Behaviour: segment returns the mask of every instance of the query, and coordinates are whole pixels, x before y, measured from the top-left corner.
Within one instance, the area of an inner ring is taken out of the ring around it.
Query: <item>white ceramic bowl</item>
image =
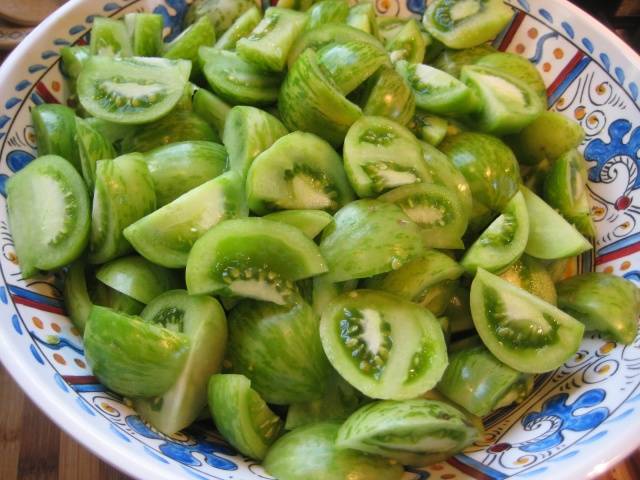
[[[94,15],[121,16],[127,12],[145,10],[164,14],[168,34],[176,34],[187,6],[186,0],[72,0],[36,29],[6,61],[0,70],[0,208],[0,360],[33,401],[57,424],[93,452],[130,475],[142,479],[248,479],[269,478],[258,465],[227,447],[208,424],[196,425],[187,432],[168,438],[149,429],[129,407],[99,384],[84,362],[81,339],[64,314],[58,277],[22,280],[5,217],[5,180],[35,157],[35,144],[29,109],[40,102],[64,102],[67,94],[57,52],[61,46],[84,41]],[[640,158],[640,106],[639,102],[640,58],[611,32],[565,0],[510,0],[517,13],[512,23],[496,41],[497,47],[529,57],[540,69],[549,89],[550,107],[581,122],[587,134],[582,147],[589,163],[590,189],[598,231],[594,249],[571,268],[578,272],[593,269],[609,271],[640,282]],[[537,377],[535,393],[520,406],[503,409],[486,418],[487,436],[462,454],[425,472],[409,470],[405,479],[511,478],[580,479],[597,476],[640,445],[640,340],[628,347],[618,346],[595,335],[587,337],[575,358],[555,372]],[[377,0],[376,5],[381,14],[406,16],[423,10],[423,0]]]

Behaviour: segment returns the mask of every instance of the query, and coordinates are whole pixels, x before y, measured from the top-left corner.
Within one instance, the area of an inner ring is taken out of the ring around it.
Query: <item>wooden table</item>
[[[0,480],[127,480],[128,478],[90,453],[58,428],[29,400],[25,396],[1,365],[0,368]],[[601,476],[598,480],[640,480],[640,450],[631,457],[618,465],[605,475]]]

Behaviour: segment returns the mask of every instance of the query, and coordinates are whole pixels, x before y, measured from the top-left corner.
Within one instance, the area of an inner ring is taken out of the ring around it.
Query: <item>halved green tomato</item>
[[[416,19],[410,18],[398,32],[385,46],[389,54],[392,61],[405,60],[412,63],[422,63],[426,52],[427,44]]]
[[[216,39],[216,33],[211,21],[208,17],[201,17],[194,23],[182,31],[180,35],[164,46],[164,58],[190,60],[192,65],[191,77],[197,76],[200,72],[200,67],[198,55],[199,48],[202,46],[212,46]]]
[[[429,183],[420,183],[412,185],[406,185],[390,191],[379,197],[379,200],[393,203],[401,208],[406,215],[417,225],[421,228],[425,247],[451,249],[460,249],[465,248],[461,240],[468,226],[468,217],[456,192],[446,187]]]
[[[124,21],[131,38],[133,55],[137,56],[156,57],[161,53],[163,45],[163,34],[164,20],[162,15],[153,13],[146,13],[129,13],[125,15]]]
[[[256,218],[228,220],[222,222],[210,230],[195,243],[189,255],[186,270],[187,287],[191,294],[212,293],[224,296],[239,296],[268,301],[282,305],[286,303],[294,288],[293,281],[317,275],[327,271],[327,266],[317,246],[300,231],[294,227],[277,222]]]
[[[209,381],[208,394],[209,407],[217,429],[228,442],[243,454],[258,460],[262,460],[266,454],[270,446],[278,437],[282,429],[282,421],[277,415],[273,413],[265,402],[256,391],[251,388],[251,381],[243,375],[231,374],[218,374],[212,376]]]
[[[95,180],[95,176],[96,162],[99,160],[112,159],[116,157],[116,152],[111,142],[88,122],[80,118],[76,118],[76,135],[75,139],[79,149],[81,168],[82,174],[89,191],[93,191]]]
[[[311,30],[326,24],[336,23],[340,24],[345,22],[349,13],[349,6],[346,0],[326,0],[314,3],[307,12],[307,20],[305,26],[305,30]]]
[[[480,433],[467,416],[456,408],[443,402],[419,398],[410,400],[398,401],[390,400],[370,403],[361,408],[348,418],[339,430],[335,444],[340,448],[348,448],[393,459],[407,465],[422,466],[437,462],[456,454],[472,443],[479,437]]]
[[[76,117],[74,111],[70,108],[66,106],[57,104],[41,104],[32,109],[31,113],[37,145],[38,156],[53,155],[59,156],[70,162],[81,173],[81,166],[79,149],[76,140]]]
[[[108,388],[124,396],[133,397],[150,397],[161,395],[170,389],[180,375],[187,360],[191,346],[190,340],[186,335],[161,326],[145,322],[140,318],[120,313],[105,307],[93,306],[84,333],[84,345],[86,359],[94,375]]]
[[[14,245],[22,273],[23,278],[30,278],[40,270],[54,270],[69,264],[80,256],[88,243],[90,224],[90,202],[84,182],[78,171],[66,160],[56,155],[48,155],[37,158],[9,179],[7,187],[7,203],[9,224]]]
[[[235,49],[236,45],[239,40],[248,36],[260,22],[262,19],[262,12],[256,6],[252,6],[234,21],[234,23],[220,37],[215,44],[215,48],[223,50],[231,50]]]
[[[519,259],[525,250],[529,237],[529,216],[524,198],[521,192],[517,192],[509,202],[500,216],[492,222],[489,226],[471,246],[466,252],[460,263],[468,272],[474,274],[479,267],[494,273],[499,273],[503,271]]]
[[[576,353],[582,340],[585,327],[581,323],[552,305],[532,294],[480,268],[471,286],[471,310],[475,326],[486,347],[501,361],[518,371],[528,373],[541,373],[553,370],[559,367]]]
[[[525,187],[520,187],[526,203],[530,221],[530,233],[525,252],[534,257],[546,260],[558,259],[575,256],[590,250],[593,245],[584,237],[556,211],[535,194]]]
[[[253,388],[269,403],[285,405],[319,399],[323,396],[330,371],[329,365],[322,349],[318,326],[319,320],[309,305],[296,295],[291,304],[282,306],[271,303],[244,300],[231,310],[229,317],[230,334],[227,355],[231,363],[233,372],[245,374],[251,381]]]
[[[182,195],[212,179],[222,174],[226,168],[227,150],[221,145],[213,142],[201,141],[189,141],[174,143],[154,149],[144,154],[144,158],[151,176],[156,194],[158,207],[167,205]]]
[[[128,57],[133,54],[130,36],[124,23],[120,20],[102,17],[94,17],[91,32],[90,49],[92,56],[110,56],[117,55],[123,57]]]
[[[472,89],[451,75],[430,66],[422,64],[411,64],[402,60],[396,63],[396,70],[400,73],[411,88],[415,96],[417,106],[427,112],[446,115],[457,115],[467,113],[477,109],[477,99]]]
[[[519,260],[514,263],[499,276],[518,287],[523,289],[536,296],[553,305],[557,305],[557,294],[553,278],[542,263],[534,258],[524,254]]]
[[[446,345],[441,327],[431,312],[400,297],[383,292],[371,290],[356,290],[337,297],[322,314],[320,329],[322,344],[328,359],[341,376],[362,393],[372,398],[399,400],[413,398],[431,389],[440,379],[447,365]]]
[[[449,358],[450,362],[437,388],[439,392],[474,415],[484,416],[499,408],[523,401],[530,393],[533,387],[533,376],[519,372],[499,361],[482,343],[478,337],[474,337],[473,341],[461,348],[456,348],[457,344],[453,345]]]
[[[430,3],[423,17],[423,23],[429,33],[448,47],[456,49],[470,48],[484,43],[495,38],[511,19],[513,15],[512,9],[500,0],[437,0]]]
[[[276,221],[294,226],[304,233],[308,238],[313,239],[323,231],[325,227],[333,221],[333,217],[328,213],[321,210],[286,210],[268,214],[263,217],[268,220]]]
[[[359,102],[362,107],[364,114],[368,116],[379,116],[386,117],[403,125],[407,125],[411,120],[415,111],[415,97],[412,91],[401,76],[398,74],[394,68],[385,65],[380,68],[366,83],[361,94],[362,100]]]
[[[260,215],[274,210],[287,209],[311,209],[335,211],[355,198],[344,171],[341,158],[327,142],[313,134],[298,131],[289,134],[279,139],[271,146],[255,158],[248,172],[246,184],[248,205],[253,212]]]
[[[404,473],[403,469],[400,464],[378,456],[365,454],[349,449],[338,449],[335,444],[339,423],[313,423],[296,429],[286,434],[275,442],[268,452],[263,463],[265,470],[271,475],[284,480],[330,480],[337,479],[400,480]]]
[[[584,157],[577,150],[573,149],[562,155],[553,163],[544,183],[544,198],[551,206],[557,210],[584,235],[590,237],[595,236],[596,231],[593,219],[586,186],[588,180],[587,167]]]
[[[96,278],[106,285],[144,304],[148,303],[163,292],[179,287],[179,280],[173,271],[164,268],[150,262],[139,256],[127,256],[105,263],[96,273]]]
[[[371,197],[376,196],[383,192],[397,187],[432,180],[423,160],[420,145],[413,134],[405,127],[385,117],[377,117],[365,116],[353,124],[349,130],[345,139],[344,150],[344,166],[348,179],[359,197]]]
[[[188,80],[191,68],[189,62],[182,60],[172,60],[140,57],[126,58],[115,58],[99,56],[93,56],[87,61],[78,78],[78,93],[81,104],[92,116],[115,123],[128,124],[139,124],[151,122],[162,117],[172,110],[181,98]]]
[[[217,300],[208,296],[192,296],[183,290],[172,290],[164,293],[149,303],[141,315],[145,322],[163,327],[171,331],[185,335],[190,341],[190,347],[184,366],[174,384],[160,396],[134,400],[134,407],[139,414],[154,427],[166,435],[171,435],[190,425],[207,405],[207,387],[210,376],[221,370],[227,338],[227,324],[224,312]]]
[[[288,54],[297,38],[303,29],[307,19],[306,14],[283,8],[271,7],[266,9],[263,19],[247,37],[241,39],[237,42],[236,49],[239,55],[246,60],[265,70],[281,72],[285,69]]]
[[[227,117],[224,129],[223,141],[229,153],[229,169],[238,172],[244,180],[254,159],[261,153],[268,149],[274,142],[288,133],[287,129],[276,117],[258,108],[247,106],[237,106],[232,108]]]
[[[396,205],[376,200],[358,200],[348,204],[335,214],[334,223],[325,229],[320,244],[320,249],[329,267],[327,280],[337,282],[368,277],[400,268],[401,266],[419,256],[423,249],[422,236],[419,228]]]
[[[132,247],[123,235],[123,229],[156,209],[156,197],[152,178],[141,154],[128,154],[112,160],[101,160],[97,162],[96,173],[96,178],[91,217],[91,229],[89,259],[90,263],[103,263],[131,251]]]
[[[362,114],[361,109],[346,98],[323,72],[318,62],[317,53],[311,49],[307,49],[297,60],[287,75],[280,91],[278,106],[284,124],[292,131],[301,130],[315,134],[323,138],[335,147],[342,143],[349,128]]]
[[[227,172],[189,191],[170,203],[137,221],[124,230],[124,236],[142,256],[156,264],[171,268],[185,267],[189,253],[194,243],[211,228],[222,221],[228,219],[248,216],[248,210],[245,202],[243,185],[240,176],[234,172]]]

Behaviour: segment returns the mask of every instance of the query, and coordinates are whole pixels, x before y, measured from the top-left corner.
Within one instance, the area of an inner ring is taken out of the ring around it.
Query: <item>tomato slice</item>
[[[323,231],[323,229],[333,221],[333,217],[329,214],[321,210],[285,210],[266,215],[262,218],[288,224],[297,228],[303,232],[308,238],[313,239]]]

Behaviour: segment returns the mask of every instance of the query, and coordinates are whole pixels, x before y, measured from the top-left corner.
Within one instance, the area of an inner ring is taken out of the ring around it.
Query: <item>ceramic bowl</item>
[[[151,429],[117,396],[107,391],[91,374],[84,358],[81,338],[66,317],[60,293],[60,277],[23,280],[16,259],[5,210],[5,181],[34,158],[36,151],[29,109],[43,102],[65,102],[67,93],[57,54],[60,46],[86,42],[94,15],[118,17],[133,11],[154,11],[165,16],[167,36],[175,36],[187,7],[186,0],[73,0],[45,21],[16,49],[0,69],[0,329],[0,360],[33,401],[63,429],[101,458],[139,479],[270,479],[257,464],[233,451],[215,432],[210,423],[197,424],[185,432],[167,438]],[[600,270],[640,282],[640,105],[639,100],[640,58],[611,32],[565,0],[509,0],[516,12],[512,22],[494,43],[498,48],[525,56],[538,66],[548,86],[549,107],[580,122],[587,134],[582,146],[589,167],[590,191],[598,231],[593,250],[569,267],[576,272]],[[497,411],[485,419],[486,436],[460,455],[422,471],[408,469],[405,479],[504,479],[508,478],[581,479],[597,476],[640,445],[640,341],[625,347],[590,334],[574,358],[557,371],[537,377],[535,391],[522,405]],[[383,15],[419,15],[424,8],[424,1],[377,0],[376,7]]]

